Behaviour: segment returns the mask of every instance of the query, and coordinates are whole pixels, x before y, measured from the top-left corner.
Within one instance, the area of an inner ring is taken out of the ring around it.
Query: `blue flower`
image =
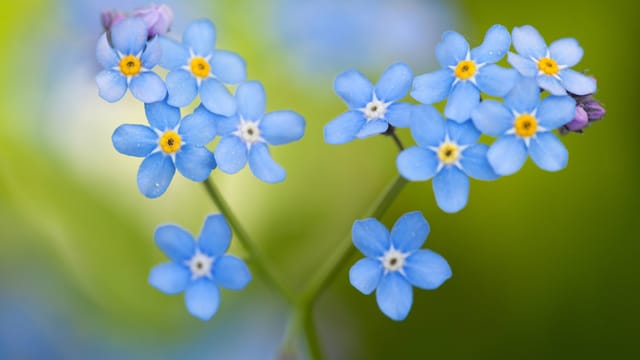
[[[211,171],[216,165],[213,154],[204,146],[215,138],[216,133],[214,116],[202,107],[197,108],[194,113],[180,120],[180,109],[170,106],[165,101],[145,104],[145,110],[150,126],[134,124],[127,124],[119,126],[115,131],[112,137],[113,145],[118,152],[129,156],[144,157],[139,169],[137,177],[138,187],[142,194],[150,198],[157,198],[165,192],[173,177],[176,167],[183,176],[194,181],[203,181],[207,179]]]
[[[397,166],[401,175],[411,181],[423,181],[433,178],[433,189],[438,206],[444,211],[449,213],[458,212],[466,206],[468,198],[470,185],[468,177],[484,180],[494,180],[498,177],[487,161],[487,145],[477,143],[481,133],[469,122],[460,124],[450,120],[446,122],[433,106],[427,105],[420,105],[413,110],[411,121],[411,132],[418,145],[404,150],[397,156]]]
[[[569,92],[578,95],[587,95],[595,92],[596,88],[595,80],[580,73],[570,69],[580,61],[583,55],[583,50],[574,38],[566,38],[555,41],[547,48],[545,41],[534,27],[528,26],[516,27],[512,31],[514,47],[519,54],[509,52],[507,61],[525,77],[535,77],[539,86],[554,95],[565,95]]]
[[[233,97],[224,84],[238,84],[246,79],[246,64],[240,56],[234,53],[215,49],[216,33],[213,23],[206,19],[193,21],[186,29],[183,35],[183,45],[179,44],[166,37],[160,37],[163,51],[161,65],[170,71],[166,79],[166,84],[169,96],[167,101],[171,106],[182,107],[189,105],[199,93],[202,104],[211,112],[227,116],[233,115],[236,111],[236,104]]]
[[[156,38],[147,43],[147,28],[144,21],[139,18],[130,18],[123,20],[113,27],[110,34],[111,45],[105,32],[98,41],[96,51],[97,60],[105,69],[96,76],[96,80],[100,96],[108,102],[115,102],[122,98],[128,87],[137,99],[145,103],[161,101],[166,95],[167,90],[161,78],[150,70],[158,64],[162,55],[162,49]]]
[[[474,124],[481,131],[489,135],[499,137],[491,146],[487,154],[487,159],[497,174],[502,175],[511,175],[520,169],[529,154],[537,166],[544,170],[551,171],[557,171],[562,169],[567,165],[568,157],[568,152],[562,143],[551,131],[560,127],[572,120],[576,112],[576,104],[574,99],[569,96],[549,96],[540,101],[540,90],[534,78],[523,78],[505,98],[504,104],[491,100],[484,101],[473,111],[472,118]]]
[[[238,86],[236,93],[236,98],[238,106],[238,114],[228,117],[217,117],[218,132],[222,137],[215,150],[214,155],[221,171],[232,174],[241,170],[248,163],[253,174],[261,180],[270,183],[276,183],[285,180],[285,170],[272,159],[267,145],[277,145],[286,144],[298,140],[304,135],[305,121],[300,115],[292,111],[276,111],[264,114],[266,99],[264,89],[258,81],[249,81]]]
[[[366,296],[376,290],[376,297],[379,308],[387,316],[396,321],[404,320],[410,311],[413,300],[412,286],[429,290],[436,289],[445,281],[451,277],[451,270],[446,260],[438,254],[428,249],[420,249],[430,231],[429,225],[421,213],[416,211],[408,213],[399,218],[390,233],[384,225],[374,218],[356,221],[352,229],[352,235],[354,244],[366,257],[355,263],[351,268],[349,274],[351,284]]]
[[[337,77],[334,84],[335,91],[349,105],[349,110],[325,125],[324,132],[325,141],[330,144],[342,144],[358,138],[364,138],[372,135],[384,133],[390,125],[397,127],[408,127],[409,114],[412,104],[395,102],[404,97],[410,88],[413,75],[411,69],[403,63],[397,63],[392,65],[383,73],[375,87],[360,73],[354,70],[346,71]]]
[[[229,247],[232,235],[230,227],[221,214],[207,216],[197,242],[190,233],[178,226],[169,224],[158,227],[155,232],[154,236],[156,244],[167,256],[172,261],[155,266],[151,271],[148,280],[152,286],[165,293],[172,295],[185,291],[185,303],[188,311],[194,316],[202,320],[208,320],[216,313],[220,300],[220,291],[218,286],[233,290],[241,290],[251,281],[251,275],[245,263],[240,259],[231,255],[224,255]]]
[[[470,51],[468,42],[457,32],[445,32],[436,48],[436,56],[443,69],[416,77],[413,84],[412,97],[425,104],[430,104],[441,101],[449,96],[444,113],[447,118],[460,122],[468,121],[474,107],[480,102],[480,91],[492,96],[502,97],[506,95],[516,83],[518,76],[516,70],[503,68],[493,64],[503,58],[510,46],[510,38],[508,30],[501,25],[494,25],[487,31],[483,43]]]

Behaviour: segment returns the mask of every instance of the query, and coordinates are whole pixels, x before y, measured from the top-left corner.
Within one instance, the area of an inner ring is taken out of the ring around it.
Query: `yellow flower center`
[[[206,59],[202,57],[194,57],[190,62],[190,69],[194,76],[201,78],[205,78],[209,76],[210,72],[210,65]]]
[[[448,165],[456,163],[459,159],[460,155],[460,150],[457,144],[449,142],[444,142],[446,143],[441,144],[438,150],[438,157],[441,162]]]
[[[533,136],[536,132],[538,126],[536,118],[533,116],[528,114],[524,114],[517,117],[514,124],[515,132],[518,136],[523,137],[529,137]]]
[[[554,60],[550,58],[544,57],[546,58],[541,58],[538,62],[538,67],[541,72],[547,75],[555,75],[559,72],[559,68],[557,62]]]
[[[139,74],[142,66],[139,58],[133,55],[128,55],[120,59],[119,67],[121,72],[126,76],[133,76]]]
[[[476,65],[473,61],[469,60],[463,60],[457,63],[454,73],[457,78],[462,80],[466,80],[472,77],[476,74]]]
[[[172,154],[176,152],[180,149],[181,145],[181,139],[180,135],[173,131],[166,131],[159,140],[159,144],[163,152],[168,154]]]

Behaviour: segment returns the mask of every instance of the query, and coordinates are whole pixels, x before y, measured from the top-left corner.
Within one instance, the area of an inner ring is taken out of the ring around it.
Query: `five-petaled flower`
[[[355,263],[351,268],[349,274],[351,284],[358,290],[366,295],[370,294],[376,289],[376,297],[379,308],[385,315],[394,320],[399,321],[404,320],[410,311],[413,301],[413,293],[412,286],[429,290],[438,288],[442,283],[451,277],[451,270],[446,260],[438,254],[428,249],[420,249],[424,243],[430,230],[429,225],[421,213],[416,211],[407,213],[398,219],[390,233],[384,225],[374,218],[356,221],[352,229],[352,235],[354,244],[366,257]]]
[[[167,256],[172,261],[158,265],[151,270],[149,277],[149,283],[159,290],[167,294],[176,294],[185,291],[185,303],[188,310],[192,315],[202,320],[208,320],[216,313],[220,300],[220,291],[218,286],[233,290],[241,290],[251,281],[251,275],[245,263],[240,259],[231,255],[224,255],[229,247],[232,235],[229,225],[221,214],[214,214],[207,217],[197,241],[186,231],[177,225],[164,225],[157,228],[154,236],[156,244]]]

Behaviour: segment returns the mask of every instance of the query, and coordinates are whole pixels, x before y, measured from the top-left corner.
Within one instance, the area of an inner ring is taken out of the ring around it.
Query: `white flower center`
[[[384,118],[385,114],[386,114],[387,108],[391,103],[385,103],[377,99],[374,94],[374,97],[372,101],[368,103],[365,107],[361,109],[365,116],[368,121],[380,119]]]
[[[201,277],[206,277],[211,278],[211,272],[212,266],[214,259],[198,251],[197,251],[191,259],[186,262],[189,267],[192,275],[193,280],[197,279]]]
[[[386,272],[390,272],[401,271],[405,263],[405,259],[409,255],[404,253],[400,252],[392,247],[385,253],[381,259],[384,268]]]
[[[237,129],[234,133],[237,136],[249,147],[253,144],[257,142],[262,142],[265,140],[261,138],[260,130],[257,122],[249,121],[243,120],[245,119],[240,119],[240,123]]]

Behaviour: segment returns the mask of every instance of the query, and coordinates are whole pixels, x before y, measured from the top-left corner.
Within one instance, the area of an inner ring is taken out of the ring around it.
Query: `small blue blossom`
[[[451,213],[460,211],[467,205],[470,185],[468,177],[484,180],[494,180],[498,177],[487,160],[488,145],[476,143],[481,135],[470,121],[460,124],[450,120],[446,122],[433,106],[427,105],[420,105],[413,110],[411,121],[411,132],[418,145],[404,150],[397,156],[397,166],[401,175],[411,181],[423,181],[433,178],[432,184],[437,204],[443,211]]]
[[[272,159],[267,145],[280,145],[299,140],[304,135],[305,121],[300,115],[292,111],[276,111],[265,114],[266,98],[263,86],[258,81],[249,81],[238,86],[235,97],[238,105],[238,114],[228,117],[217,117],[218,132],[222,137],[215,150],[214,154],[220,170],[226,173],[233,174],[244,168],[247,162],[254,175],[261,180],[270,183],[275,183],[283,181],[286,175],[285,170]]]
[[[586,95],[596,92],[596,83],[594,79],[570,69],[580,61],[583,55],[583,50],[574,38],[566,38],[555,41],[547,48],[545,41],[535,28],[527,25],[520,27],[514,27],[512,34],[514,47],[519,54],[508,52],[508,62],[524,76],[529,77],[535,77],[539,86],[554,95],[564,95],[568,92],[577,95]]]
[[[501,97],[507,94],[516,83],[518,76],[516,70],[503,68],[493,63],[502,59],[509,49],[511,41],[508,30],[503,25],[494,25],[487,32],[483,42],[480,46],[470,50],[469,45],[463,36],[456,32],[449,31],[444,33],[436,48],[436,56],[443,69],[417,76],[414,81],[411,96],[425,104],[430,104],[441,101],[449,96],[444,113],[447,118],[460,122],[469,120],[473,108],[479,104],[481,91],[489,95]]]
[[[390,125],[397,127],[408,127],[409,115],[412,104],[396,102],[406,95],[409,90],[413,76],[410,68],[402,63],[394,63],[383,73],[375,87],[360,73],[354,70],[346,71],[337,77],[334,84],[335,92],[349,105],[349,110],[325,125],[324,132],[325,141],[330,144],[341,144],[352,141],[356,138],[364,138],[372,135],[384,133]]]
[[[98,41],[96,51],[97,60],[105,68],[95,77],[99,91],[99,95],[108,102],[115,102],[122,98],[128,88],[137,99],[145,103],[161,101],[166,95],[167,91],[163,80],[155,73],[150,70],[159,63],[162,53],[162,49],[156,37],[147,43],[147,28],[145,22],[139,18],[128,18],[121,21],[113,27],[110,33],[110,45],[107,33],[103,34]]]
[[[163,101],[145,104],[145,111],[150,126],[134,124],[127,124],[119,126],[115,131],[112,137],[113,145],[118,152],[129,156],[144,157],[139,169],[137,177],[138,187],[142,194],[150,198],[157,198],[165,192],[173,177],[176,167],[183,176],[194,181],[203,181],[207,179],[211,171],[216,165],[214,156],[205,146],[216,137],[215,119],[213,115],[201,106],[191,114],[180,120],[180,109],[173,107]]]
[[[202,320],[209,320],[217,311],[220,301],[220,287],[232,290],[241,290],[251,281],[251,275],[245,263],[240,259],[234,256],[225,254],[229,247],[232,236],[232,232],[222,214],[214,214],[207,217],[197,240],[189,233],[181,227],[174,225],[164,225],[157,228],[154,235],[156,244],[167,256],[172,261],[155,266],[150,272],[148,281],[154,287],[167,294],[173,295],[184,291],[187,310],[194,316]]]
[[[236,113],[236,104],[233,97],[224,84],[238,84],[246,79],[246,65],[243,59],[235,53],[215,49],[216,31],[212,22],[206,19],[193,21],[185,30],[183,36],[183,44],[179,44],[166,37],[160,37],[163,51],[161,66],[169,70],[166,80],[166,84],[169,96],[167,101],[171,106],[182,107],[189,105],[199,93],[202,104],[211,112],[226,116],[230,116]]]
[[[429,225],[421,213],[416,211],[408,213],[399,218],[390,233],[385,226],[373,218],[356,221],[352,227],[352,235],[354,244],[366,257],[355,263],[351,268],[349,274],[351,284],[366,296],[376,290],[376,300],[381,311],[390,318],[397,321],[404,320],[410,311],[413,301],[413,293],[412,286],[429,290],[435,289],[452,276],[451,270],[446,260],[440,255],[428,249],[420,249],[426,240],[430,230]]]
[[[506,97],[504,104],[493,100],[485,100],[473,111],[472,120],[475,125],[482,133],[499,137],[491,146],[487,154],[488,160],[496,173],[503,176],[515,173],[523,166],[528,154],[538,167],[547,171],[557,171],[566,167],[568,159],[568,153],[562,142],[551,132],[572,120],[576,112],[576,102],[571,96],[548,96],[541,101],[539,88],[534,78],[523,78]]]

